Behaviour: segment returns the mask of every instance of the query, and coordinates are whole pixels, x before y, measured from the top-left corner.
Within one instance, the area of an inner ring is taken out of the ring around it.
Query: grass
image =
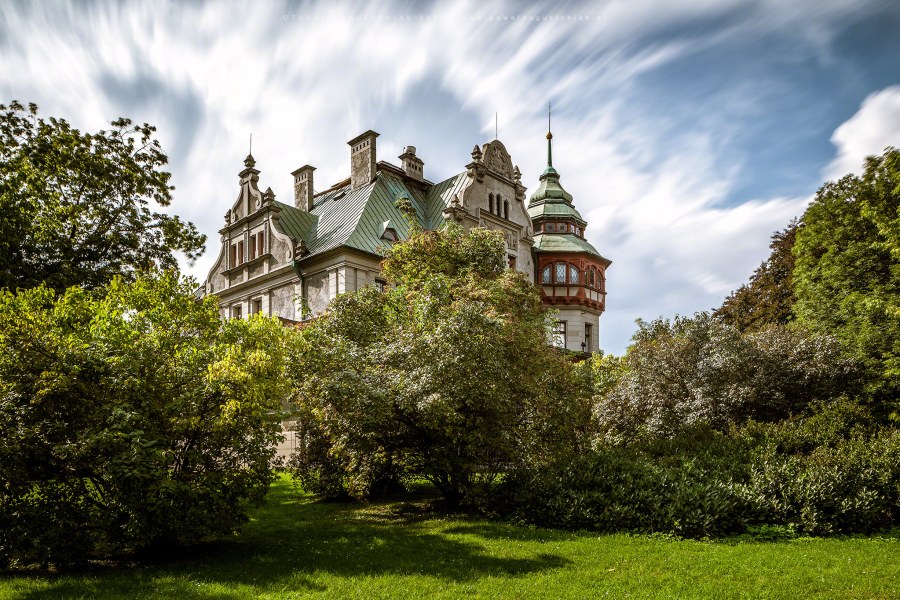
[[[329,597],[338,598],[448,598],[471,597],[509,598],[690,597],[731,598],[900,598],[900,531],[887,536],[826,539],[798,538],[767,542],[744,537],[720,541],[686,541],[660,537],[558,532],[456,517],[443,517],[428,510],[428,501],[421,498],[365,505],[316,503],[294,490],[288,477],[282,477],[271,490],[267,504],[254,512],[253,518],[234,539],[214,541],[188,551],[129,568],[101,568],[69,574],[24,573],[0,574],[0,598],[161,598],[208,599]]]

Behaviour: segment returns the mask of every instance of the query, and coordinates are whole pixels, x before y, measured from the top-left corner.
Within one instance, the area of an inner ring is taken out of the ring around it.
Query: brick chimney
[[[309,212],[313,209],[314,198],[313,179],[313,172],[316,168],[309,165],[305,165],[292,172],[294,179],[294,190],[295,206],[300,209]]]
[[[376,138],[380,135],[372,130],[369,130],[348,142],[351,148],[351,191],[368,184],[375,179],[376,169]]]
[[[415,146],[406,146],[403,153],[399,157],[402,168],[407,175],[419,181],[422,181],[424,176],[423,171],[424,162],[416,156],[416,150]]]

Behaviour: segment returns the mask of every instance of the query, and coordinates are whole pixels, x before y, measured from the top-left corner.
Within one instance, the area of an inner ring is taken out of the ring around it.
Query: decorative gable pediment
[[[500,175],[505,178],[510,180],[514,180],[514,170],[510,156],[502,143],[498,139],[484,145],[482,152],[482,160],[488,170]]]

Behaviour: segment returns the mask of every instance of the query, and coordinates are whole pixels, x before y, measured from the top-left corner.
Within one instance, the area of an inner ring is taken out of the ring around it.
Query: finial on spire
[[[248,155],[244,161],[245,168],[251,168],[255,167],[255,160],[252,155],[252,132],[250,135],[250,151]]]
[[[552,143],[551,120],[551,113],[552,107],[551,103],[548,103],[548,132],[546,138],[548,141],[548,167],[552,167]]]

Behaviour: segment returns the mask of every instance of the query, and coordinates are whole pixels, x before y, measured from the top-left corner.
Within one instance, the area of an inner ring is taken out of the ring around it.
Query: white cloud
[[[881,155],[887,146],[900,147],[900,86],[892,86],[870,95],[864,100],[859,110],[849,119],[837,128],[831,137],[832,143],[836,146],[837,154],[833,161],[825,168],[824,175],[825,180],[833,180],[849,173],[861,173],[865,157],[871,155]]]

